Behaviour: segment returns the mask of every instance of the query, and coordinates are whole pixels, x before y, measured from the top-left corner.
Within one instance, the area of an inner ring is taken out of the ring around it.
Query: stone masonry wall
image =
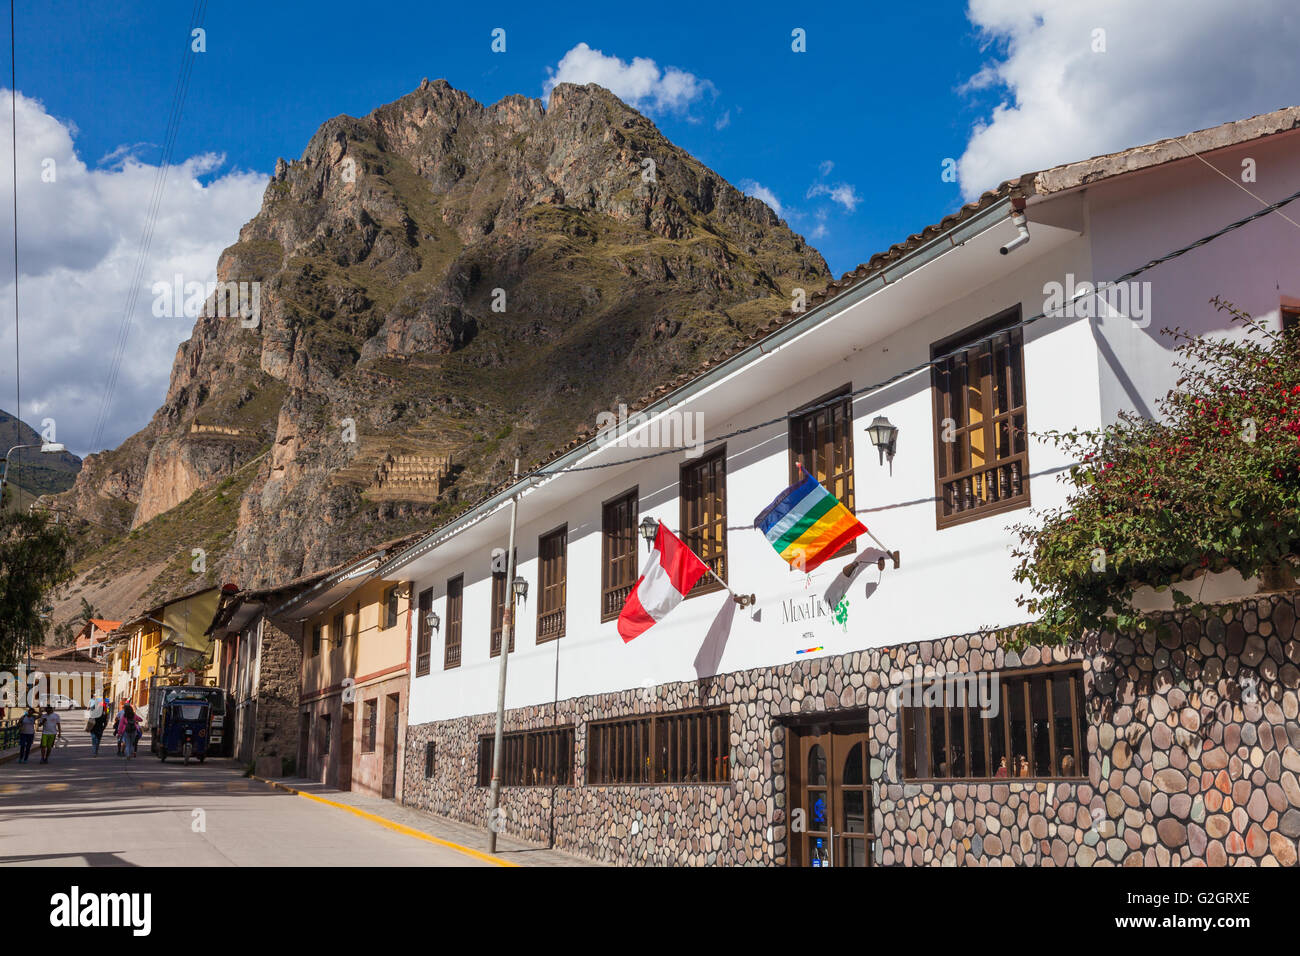
[[[506,787],[502,797],[507,833],[609,862],[646,865],[783,864],[787,857],[786,722],[801,714],[865,716],[870,725],[876,862],[887,865],[1295,865],[1300,834],[1300,723],[1296,719],[1300,678],[1300,599],[1290,593],[1223,608],[1206,621],[1184,619],[1166,640],[1092,635],[1073,647],[1004,652],[991,635],[967,635],[726,674],[713,678],[574,699],[507,712],[506,731],[572,724],[575,728],[575,787]],[[898,715],[889,702],[889,688],[934,674],[999,671],[1082,659],[1086,700],[1088,776],[1079,780],[1015,779],[945,783],[902,783],[897,773]],[[584,786],[587,723],[593,719],[730,704],[732,783],[673,786]],[[492,732],[492,714],[408,727],[403,803],[484,827],[488,789],[475,787],[478,735]],[[437,742],[433,777],[424,777],[425,742]]]
[[[302,648],[300,635],[301,625],[296,623],[279,626],[267,617],[263,623],[259,654],[259,682],[254,692],[256,721],[253,744],[254,760],[263,759],[276,777],[283,774],[282,760],[296,761],[298,746],[298,707]]]

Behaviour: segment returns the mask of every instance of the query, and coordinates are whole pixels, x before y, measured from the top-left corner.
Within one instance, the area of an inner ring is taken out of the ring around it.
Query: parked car
[[[80,706],[74,699],[62,694],[46,694],[38,700],[38,706],[42,708],[50,706],[57,710],[69,710],[74,709]]]

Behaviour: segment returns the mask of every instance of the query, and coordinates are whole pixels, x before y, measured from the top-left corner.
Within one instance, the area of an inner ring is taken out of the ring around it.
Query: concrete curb
[[[395,822],[352,806],[327,799],[289,786],[280,782],[250,774],[249,778],[266,784],[294,795],[332,807],[346,811],[399,833],[455,850],[471,857],[503,867],[519,867],[519,864],[453,842],[438,838],[419,830]]]

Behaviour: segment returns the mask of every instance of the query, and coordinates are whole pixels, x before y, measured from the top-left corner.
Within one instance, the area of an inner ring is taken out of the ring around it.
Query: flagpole
[[[514,633],[514,606],[516,598],[513,589],[515,570],[515,542],[517,518],[518,492],[511,499],[511,512],[507,559],[507,570],[498,677],[498,692],[495,725],[493,759],[488,816],[488,854],[496,853],[498,820],[497,815],[500,800],[501,774],[503,759],[503,732],[508,656]],[[520,460],[516,457],[512,479],[517,478]]]
[[[899,565],[899,557],[898,553],[890,549],[863,524],[863,528],[866,534],[883,550],[889,555],[896,569]],[[809,475],[803,464],[801,457],[796,462],[797,467],[805,476]],[[855,512],[854,517],[857,517]]]
[[[867,535],[878,545],[892,557],[894,558],[896,567],[897,565],[897,559],[895,556],[895,552],[890,549],[868,529],[864,526]]]
[[[696,555],[704,566],[706,571],[727,591],[735,602],[742,608],[756,603],[755,594],[746,595],[738,594],[709,566],[708,562]],[[689,549],[681,532],[675,529],[669,528],[682,542]]]

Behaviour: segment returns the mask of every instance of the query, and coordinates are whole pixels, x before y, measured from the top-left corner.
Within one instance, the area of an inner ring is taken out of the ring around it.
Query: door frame
[[[842,866],[847,850],[847,841],[863,841],[865,866],[876,866],[874,847],[877,837],[874,831],[875,787],[870,777],[871,729],[867,710],[846,712],[840,715],[820,715],[816,718],[798,717],[786,725],[787,784],[787,866],[810,866],[813,842],[819,835],[825,839],[832,855],[831,866]],[[863,834],[844,836],[843,820],[846,794],[863,793]],[[809,754],[817,744],[822,747],[826,762],[826,782],[824,786],[811,785],[806,779]],[[846,783],[844,779],[844,763],[854,747],[862,744],[862,784]],[[828,828],[817,830],[812,819],[810,791],[825,792]],[[793,828],[793,811],[803,809],[806,815],[804,832],[796,833]]]
[[[340,702],[339,736],[337,756],[338,761],[337,788],[346,791],[352,789],[355,734],[355,720],[354,703],[350,702],[344,703]]]
[[[380,787],[381,798],[395,800],[397,791],[398,747],[401,713],[400,692],[385,694],[384,705],[383,762],[381,768],[382,775]]]

